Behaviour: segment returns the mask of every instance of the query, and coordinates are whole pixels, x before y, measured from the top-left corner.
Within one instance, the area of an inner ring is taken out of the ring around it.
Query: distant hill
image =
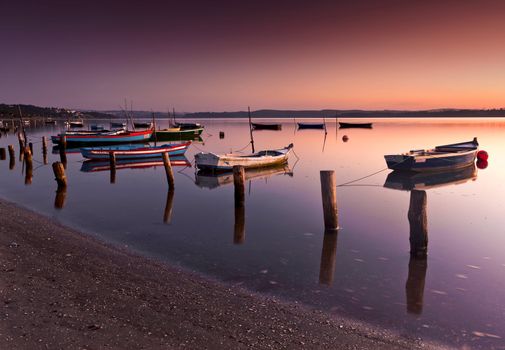
[[[442,109],[418,111],[384,110],[377,111],[355,110],[334,110],[330,109],[320,110],[263,110],[251,111],[251,118],[335,118],[336,115],[340,118],[381,118],[436,117],[505,117],[505,109],[502,108],[498,109],[488,109],[484,110],[478,109]],[[183,117],[190,118],[248,118],[248,111],[238,111],[236,112],[206,112],[186,113]]]
[[[340,118],[380,118],[439,117],[505,117],[505,109],[461,109],[445,108],[443,109],[438,109],[415,111],[389,110],[339,110],[335,109],[313,110],[280,110],[266,109],[251,111],[251,118],[335,118],[336,115]],[[71,110],[66,108],[42,107],[31,105],[20,105],[24,118],[41,117],[59,119],[75,118],[108,119],[114,118],[121,119],[125,119],[124,112],[116,110],[102,111]],[[248,118],[248,111],[234,111],[232,112],[212,112],[176,113],[176,118],[194,118],[198,119],[211,118]],[[0,119],[13,118],[19,118],[18,105],[0,104]],[[154,112],[156,119],[168,118],[168,112],[136,111],[132,112],[133,118],[151,118]]]

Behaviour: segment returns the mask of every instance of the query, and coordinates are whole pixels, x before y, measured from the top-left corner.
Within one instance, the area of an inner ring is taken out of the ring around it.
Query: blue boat
[[[471,141],[459,143],[437,146],[433,149],[427,150],[412,150],[406,153],[394,155],[385,155],[384,157],[389,169],[405,171],[442,171],[461,168],[472,165],[475,161],[479,145],[476,137]]]
[[[109,159],[112,152],[117,160],[124,159],[133,159],[156,158],[156,157],[161,159],[162,153],[167,153],[171,156],[184,154],[191,143],[190,140],[189,142],[173,144],[167,144],[159,146],[133,145],[127,145],[103,147],[87,147],[80,149],[82,156],[89,159],[98,160]]]

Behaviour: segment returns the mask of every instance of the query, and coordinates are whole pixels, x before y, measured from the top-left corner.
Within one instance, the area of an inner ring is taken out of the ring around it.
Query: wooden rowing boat
[[[286,163],[288,158],[288,155],[293,147],[293,143],[283,149],[265,150],[250,154],[241,154],[235,153],[219,155],[212,153],[205,153],[201,152],[195,155],[195,163],[196,167],[203,171],[209,171],[213,172],[224,171],[231,171],[234,166],[242,166],[247,169],[250,168],[257,168],[273,166]]]
[[[348,128],[365,128],[369,129],[372,128],[373,123],[361,123],[343,122],[339,122],[339,128],[343,128],[341,129]]]
[[[479,145],[476,137],[472,141],[438,146],[433,149],[427,150],[412,150],[406,153],[393,155],[385,155],[384,157],[389,169],[395,170],[412,171],[441,171],[466,167],[474,163]]]
[[[149,141],[153,133],[153,130],[131,131],[118,130],[114,131],[79,132],[67,132],[61,133],[55,136],[51,136],[51,139],[54,144],[60,144],[63,137],[65,137],[67,144],[115,144],[123,143],[144,142]]]
[[[152,158],[156,157],[161,158],[163,153],[168,153],[170,156],[175,155],[183,155],[191,143],[192,142],[184,142],[186,143],[169,144],[158,146],[132,145],[127,145],[104,147],[91,147],[81,148],[80,150],[83,157],[96,160],[105,159],[109,159],[111,153],[114,153],[116,159],[133,159]]]
[[[297,123],[298,127],[298,129],[325,129],[325,124],[323,123]]]
[[[281,124],[273,123],[251,123],[253,129],[256,130],[281,130],[282,126]]]
[[[158,141],[185,140],[191,140],[199,137],[203,131],[203,127],[194,129],[186,129],[184,130],[179,127],[171,127],[154,131],[153,140],[155,137]]]

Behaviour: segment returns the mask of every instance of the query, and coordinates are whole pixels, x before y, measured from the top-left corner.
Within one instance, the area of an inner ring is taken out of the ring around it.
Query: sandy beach
[[[4,201],[0,201],[0,258],[1,270],[0,291],[3,310],[0,316],[0,336],[3,349],[176,349],[180,348],[203,349],[297,349],[411,349],[436,347],[416,339],[407,339],[391,332],[374,328],[355,322],[236,288],[136,255],[121,248],[110,246],[86,235],[63,226],[47,218]]]

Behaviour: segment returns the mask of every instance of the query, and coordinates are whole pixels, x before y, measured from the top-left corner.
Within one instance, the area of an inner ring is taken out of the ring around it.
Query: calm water
[[[403,334],[438,340],[453,345],[483,348],[503,346],[505,342],[505,190],[503,181],[505,162],[500,155],[505,154],[505,120],[411,120],[374,120],[374,130],[336,130],[334,121],[329,124],[326,139],[322,130],[304,130],[295,132],[293,121],[283,121],[282,131],[258,131],[254,133],[257,149],[280,148],[293,142],[295,153],[290,156],[289,168],[249,174],[247,183],[244,233],[236,232],[232,182],[227,177],[213,178],[196,176],[194,167],[174,166],[176,187],[173,197],[168,192],[163,166],[118,169],[115,183],[111,185],[109,172],[84,165],[80,153],[68,153],[67,175],[70,182],[66,195],[57,199],[61,208],[55,208],[56,185],[50,164],[59,159],[59,154],[48,154],[49,165],[43,165],[40,138],[58,132],[59,126],[27,128],[29,138],[34,144],[34,172],[31,184],[25,185],[22,163],[18,160],[11,171],[8,159],[0,162],[0,196],[107,240],[217,278],[230,283],[300,302],[331,312],[394,328]],[[388,187],[404,186],[410,181],[426,191],[428,231],[428,259],[410,258],[408,210],[411,192],[384,187],[389,171],[384,171],[350,185],[337,188],[340,230],[337,235],[324,235],[319,170],[335,170],[339,185],[384,169],[383,155],[448,143],[470,140],[478,136],[481,147],[490,154],[489,167],[442,178],[388,179]],[[206,126],[201,142],[194,143],[186,154],[188,162],[193,162],[193,155],[200,151],[227,152],[245,147],[249,138],[248,124],[243,120],[203,121]],[[10,133],[0,139],[1,148],[13,143],[19,158],[16,136]],[[225,139],[219,139],[219,131],[225,131]],[[348,135],[348,142],[341,141],[344,135]]]

